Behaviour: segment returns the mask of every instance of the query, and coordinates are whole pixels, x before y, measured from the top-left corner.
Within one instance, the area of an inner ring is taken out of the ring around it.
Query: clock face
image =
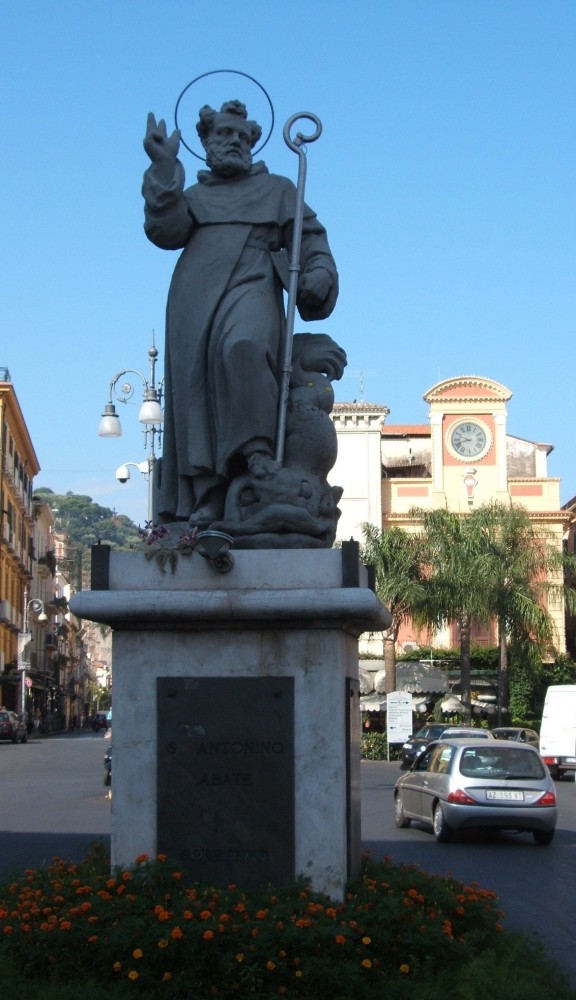
[[[487,434],[484,428],[479,424],[473,421],[462,421],[452,428],[450,436],[450,442],[453,449],[457,455],[463,458],[475,458],[487,449],[489,442]]]

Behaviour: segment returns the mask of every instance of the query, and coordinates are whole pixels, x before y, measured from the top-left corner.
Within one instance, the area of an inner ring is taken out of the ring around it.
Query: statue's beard
[[[252,164],[252,157],[250,151],[238,150],[232,150],[226,147],[222,148],[213,146],[208,146],[206,150],[206,161],[207,165],[212,172],[223,177],[229,177],[248,172]]]

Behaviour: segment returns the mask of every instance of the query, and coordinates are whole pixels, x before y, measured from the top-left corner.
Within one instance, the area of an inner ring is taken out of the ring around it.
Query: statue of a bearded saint
[[[183,249],[173,275],[167,305],[165,357],[165,417],[163,451],[155,486],[155,522],[187,521],[201,529],[222,518],[228,485],[237,476],[273,464],[278,406],[278,364],[284,326],[283,289],[287,284],[297,189],[289,179],[269,173],[263,161],[253,163],[251,151],[261,136],[260,125],[248,120],[245,105],[230,100],[218,112],[205,105],[201,110],[197,130],[206,153],[207,170],[199,171],[197,184],[185,189],[184,169],[177,157],[181,135],[177,129],[168,137],[165,123],[149,115],[144,147],[152,162],[144,176],[145,232],[150,240],[162,249]],[[331,314],[338,296],[338,276],[324,228],[305,204],[298,285],[297,307],[303,321],[322,320]]]

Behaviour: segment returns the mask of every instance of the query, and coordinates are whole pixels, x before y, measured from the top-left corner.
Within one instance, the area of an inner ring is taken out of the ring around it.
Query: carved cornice
[[[430,388],[423,396],[424,400],[429,403],[439,402],[452,404],[459,403],[490,403],[496,401],[504,403],[512,397],[512,392],[500,383],[486,377],[474,375],[464,375],[443,380]]]
[[[350,403],[335,403],[330,416],[336,428],[356,428],[363,429],[369,427],[378,429],[383,425],[390,411],[384,404]]]

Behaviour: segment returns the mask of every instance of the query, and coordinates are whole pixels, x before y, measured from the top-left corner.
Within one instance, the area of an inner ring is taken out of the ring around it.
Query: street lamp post
[[[131,478],[129,467],[135,467],[144,477],[148,483],[148,521],[151,522],[153,517],[153,482],[154,466],[156,458],[152,447],[147,460],[139,463],[133,462],[124,462],[116,471],[116,478],[119,482],[125,483]]]
[[[25,712],[26,696],[26,670],[27,664],[26,651],[32,637],[29,627],[29,612],[32,611],[36,616],[37,623],[45,623],[48,619],[45,610],[44,602],[37,598],[28,600],[28,591],[26,586],[24,590],[23,613],[23,627],[18,636],[18,669],[20,673],[20,690],[21,712],[23,716]]]
[[[155,374],[158,352],[153,342],[148,352],[150,372],[148,380],[140,371],[133,369],[125,369],[115,374],[110,383],[109,399],[105,406],[98,429],[98,436],[112,438],[121,436],[122,430],[119,418],[112,398],[126,404],[134,395],[134,388],[131,382],[126,381],[119,385],[121,379],[130,374],[136,375],[142,380],[144,393],[138,419],[143,426],[144,440],[144,447],[149,448],[147,463],[125,463],[116,471],[116,478],[121,482],[126,482],[130,477],[128,466],[136,466],[142,474],[148,476],[148,521],[152,520],[153,510],[154,472],[156,460],[155,443],[157,438],[160,444],[164,417],[162,409],[163,379],[156,385]]]

